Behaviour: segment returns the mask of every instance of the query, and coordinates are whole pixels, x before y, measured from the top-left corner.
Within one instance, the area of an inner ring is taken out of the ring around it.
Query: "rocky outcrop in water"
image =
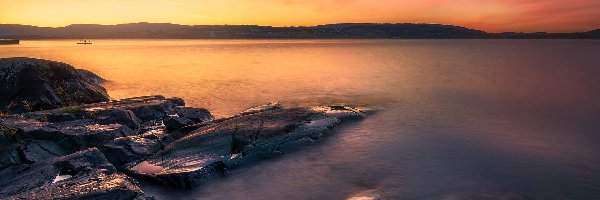
[[[16,113],[57,108],[65,106],[106,101],[110,99],[104,88],[96,83],[96,79],[90,78],[91,72],[84,74],[67,64],[63,63],[45,60],[29,58],[1,58],[0,63],[0,103],[0,111]]]
[[[15,114],[0,114],[0,199],[142,199],[146,198],[133,178],[171,186],[187,188],[199,185],[214,177],[225,175],[227,170],[250,163],[261,156],[279,154],[288,146],[309,143],[318,138],[342,122],[365,118],[365,112],[348,106],[330,106],[287,108],[276,102],[252,108],[235,115],[215,119],[207,109],[186,107],[183,99],[158,96],[145,96],[112,101],[107,101]],[[82,81],[92,84],[91,78],[77,78],[71,81],[69,76],[61,76],[49,75],[56,69],[24,64],[25,68],[42,70],[34,73],[34,77],[50,77],[57,82],[78,84]],[[52,83],[42,81],[47,90]]]
[[[192,132],[188,135],[170,144],[164,149],[143,162],[129,168],[130,172],[141,178],[163,184],[184,187],[192,187],[202,183],[214,176],[222,175],[227,168],[232,168],[252,160],[255,155],[277,151],[288,143],[292,143],[300,140],[318,138],[330,129],[337,125],[343,120],[364,118],[365,114],[357,109],[342,106],[332,107],[294,108],[287,108],[267,106],[263,106],[248,111],[224,121],[204,126]]]

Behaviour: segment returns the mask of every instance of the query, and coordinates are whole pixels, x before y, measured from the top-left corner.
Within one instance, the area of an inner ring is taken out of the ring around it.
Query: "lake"
[[[379,111],[363,121],[346,124],[316,143],[230,171],[226,177],[213,180],[203,186],[189,190],[165,188],[143,183],[143,190],[161,199],[457,199],[599,199],[600,192],[600,40],[95,40],[93,45],[77,46],[75,40],[22,41],[21,45],[0,46],[0,57],[25,56],[59,61],[92,71],[109,80],[104,86],[114,99],[153,94],[182,97],[191,106],[208,108],[217,118],[231,115],[253,106],[275,101],[291,106],[344,104],[370,107]]]

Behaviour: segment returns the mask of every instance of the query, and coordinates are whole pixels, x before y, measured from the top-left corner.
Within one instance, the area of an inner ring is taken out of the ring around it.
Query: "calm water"
[[[97,40],[92,46],[76,46],[74,40],[53,41],[25,41],[20,46],[0,46],[0,57],[27,56],[61,61],[92,71],[110,80],[105,86],[113,98],[158,94],[183,97],[191,106],[205,107],[218,116],[225,116],[262,103],[280,101],[288,105],[341,104],[365,105],[383,110],[363,121],[344,126],[319,143],[306,147],[232,171],[230,175],[193,190],[166,189],[146,184],[144,190],[162,199],[358,199],[363,196],[391,199],[600,199],[600,41],[556,40],[238,40]]]

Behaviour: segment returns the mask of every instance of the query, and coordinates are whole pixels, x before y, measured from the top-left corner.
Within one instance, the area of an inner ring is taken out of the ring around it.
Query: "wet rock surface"
[[[348,107],[283,108],[279,106],[275,108],[267,109],[257,111],[250,114],[242,114],[220,122],[202,127],[190,134],[168,145],[161,151],[144,161],[129,168],[135,177],[153,181],[162,184],[183,187],[192,187],[205,182],[211,178],[223,174],[226,169],[235,167],[252,160],[255,155],[276,151],[287,143],[292,143],[305,138],[318,138],[343,120],[361,118],[365,116],[361,111]]]
[[[163,121],[165,126],[168,130],[177,130],[194,123],[195,122],[191,120],[183,117],[173,116],[174,117],[169,117]]]
[[[63,108],[4,116],[0,117],[0,170],[0,174],[14,174],[0,178],[0,183],[7,184],[9,180],[35,173],[42,173],[46,174],[28,186],[11,187],[0,191],[0,195],[9,198],[31,197],[40,198],[48,197],[84,199],[95,198],[114,198],[118,199],[145,198],[131,177],[144,181],[184,188],[190,188],[206,182],[215,177],[222,176],[230,169],[249,163],[266,154],[279,154],[280,150],[288,145],[304,144],[319,138],[328,131],[344,121],[364,118],[365,114],[361,110],[344,106],[328,106],[297,108],[286,108],[277,102],[256,107],[229,117],[215,119],[206,109],[185,107],[175,98],[168,99],[161,96],[149,96],[107,102],[79,105],[76,110]],[[78,156],[88,158],[88,154],[101,155],[102,167],[87,165],[85,173],[67,173],[55,164]],[[54,173],[56,183],[50,183],[48,176]],[[91,187],[76,188],[82,181]],[[146,117],[144,119],[137,117],[138,113]],[[118,173],[120,171],[130,176]]]
[[[99,84],[108,81],[103,78],[95,74],[94,73],[87,70],[81,69],[77,69],[78,72],[82,75],[86,77],[92,81]]]
[[[191,120],[197,123],[213,120],[214,118],[210,113],[209,111],[203,108],[182,107],[177,107],[176,110],[176,114],[180,117],[186,118]]]
[[[75,153],[65,156],[39,162],[31,165],[14,167],[0,171],[0,199],[119,199],[126,200],[147,198],[138,186],[136,181],[120,173],[105,159],[103,154],[98,150],[94,148]]]
[[[105,144],[101,149],[106,156],[109,161],[119,168],[126,164],[142,160],[153,155],[162,149],[163,145],[157,136],[130,136],[128,137],[123,137],[115,139],[112,141]]]
[[[89,77],[92,75],[84,75],[68,64],[52,61],[29,58],[1,58],[0,63],[0,103],[0,110],[15,113],[56,108],[65,106],[106,101],[110,99],[105,89]]]

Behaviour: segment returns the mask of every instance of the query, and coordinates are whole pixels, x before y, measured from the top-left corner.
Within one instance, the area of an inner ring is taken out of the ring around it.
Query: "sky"
[[[600,0],[0,0],[0,24],[22,24],[51,27],[58,27],[73,24],[116,24],[140,22],[162,22],[192,25],[217,24],[242,24],[284,26],[303,26],[347,22],[397,23],[429,23],[458,25],[490,32],[505,32],[509,31],[524,32],[565,32],[586,31],[600,28]]]

